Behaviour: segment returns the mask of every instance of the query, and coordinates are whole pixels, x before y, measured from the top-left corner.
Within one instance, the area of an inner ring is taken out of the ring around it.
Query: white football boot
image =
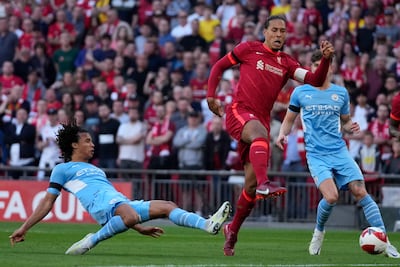
[[[314,231],[312,239],[309,246],[309,254],[312,255],[320,255],[320,253],[322,245],[324,239],[325,231],[319,231],[318,229],[314,229]]]
[[[84,238],[77,242],[72,245],[65,253],[65,254],[72,255],[82,255],[86,253],[88,251],[95,246],[91,241],[91,237],[95,234],[92,233],[88,233]]]
[[[393,246],[389,241],[388,239],[387,244],[387,246],[384,252],[384,255],[390,258],[400,258],[400,255],[396,248],[396,247]]]
[[[209,233],[214,235],[218,233],[221,228],[223,224],[228,218],[230,214],[232,209],[231,204],[227,201],[220,206],[220,207],[210,218],[206,220],[206,226],[205,230]]]

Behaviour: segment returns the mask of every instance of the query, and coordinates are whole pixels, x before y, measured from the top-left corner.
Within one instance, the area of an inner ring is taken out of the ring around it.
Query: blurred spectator
[[[30,109],[30,103],[22,98],[23,90],[24,89],[20,86],[17,85],[13,87],[8,95],[3,95],[2,100],[5,104],[3,106],[4,110],[2,112],[0,109],[0,114],[4,114],[2,118],[4,123],[5,122],[15,122],[16,116],[17,111],[22,108],[26,110],[29,115]]]
[[[342,74],[344,80],[345,86],[349,92],[350,97],[353,98],[357,93],[361,91],[361,90],[365,84],[365,76],[363,71],[357,63],[357,57],[353,54],[351,54],[344,57],[342,66],[341,67],[341,76]]]
[[[164,58],[160,55],[160,52],[156,41],[150,39],[145,43],[144,48],[144,54],[148,59],[148,70],[153,72],[157,72],[161,67],[165,67],[166,62],[165,62]]]
[[[29,110],[36,112],[37,110],[37,104],[39,100],[45,98],[46,88],[41,79],[37,70],[35,69],[31,69],[28,75],[28,79],[27,83],[23,86],[23,89],[22,98],[26,100],[31,103],[31,109]]]
[[[28,123],[34,126],[35,126],[37,134],[38,133],[40,133],[41,129],[45,126],[49,124],[47,112],[47,101],[43,99],[39,99],[37,103],[37,109],[29,114]]]
[[[182,55],[182,59],[183,65],[180,69],[181,72],[182,70],[183,78],[183,85],[189,85],[190,79],[192,78],[196,62],[195,63],[193,52],[189,51],[185,51]]]
[[[194,20],[199,20],[203,18],[205,9],[207,6],[204,0],[199,0],[201,1],[196,1],[192,7],[191,11],[188,12],[188,22],[190,23]],[[215,15],[214,17],[216,17]]]
[[[171,33],[172,36],[178,41],[184,36],[192,34],[192,28],[190,23],[188,22],[187,17],[188,15],[186,11],[182,10],[181,9],[178,13],[177,18],[178,16],[178,24],[172,28]]]
[[[60,48],[56,50],[55,51],[53,55],[53,59],[56,66],[58,79],[61,79],[65,72],[73,72],[75,71],[75,67],[74,63],[78,55],[79,51],[71,45],[72,42],[71,37],[69,33],[62,33],[57,37],[57,41],[58,43]]]
[[[73,24],[69,23],[66,19],[66,15],[64,10],[60,9],[56,11],[56,20],[49,27],[47,36],[47,40],[48,46],[50,56],[63,45],[65,46],[67,37],[68,35],[68,42],[70,45],[74,43],[76,39],[77,33]],[[64,35],[64,37],[61,36]],[[64,42],[64,44],[61,43]]]
[[[148,125],[151,128],[159,119],[159,117],[157,113],[157,108],[158,106],[163,104],[163,96],[162,92],[158,90],[155,90],[151,92],[149,101],[146,105],[143,116],[144,120]]]
[[[366,75],[367,86],[366,88],[368,96],[368,98],[367,98],[369,102],[374,101],[375,98],[377,94],[381,91],[382,91],[382,87],[385,86],[385,78],[387,74],[388,74],[385,66],[386,64],[386,58],[381,56],[377,56],[374,61],[374,64],[370,61],[367,68],[365,73]]]
[[[5,15],[5,14],[0,17],[0,48],[1,46],[0,53],[0,65],[3,66],[5,61],[9,61],[9,62],[13,61],[18,43],[18,39],[17,35],[9,30],[8,19]]]
[[[193,111],[188,114],[188,124],[177,131],[173,139],[173,145],[178,151],[178,165],[180,170],[200,170],[204,168],[204,148],[207,132],[205,128],[201,123],[201,114],[197,112]],[[181,175],[179,179],[186,180],[190,180],[194,188],[194,205],[192,202],[192,192],[191,187],[182,189],[182,207],[187,210],[191,210],[199,214],[203,214],[203,196],[204,192],[201,191],[202,186],[198,186],[196,182],[199,180],[204,180],[205,176],[187,175]]]
[[[98,151],[99,167],[104,168],[117,168],[116,160],[118,157],[118,145],[116,140],[117,136],[118,129],[120,125],[119,121],[115,119],[110,116],[111,112],[110,107],[104,103],[99,105],[98,111],[100,120],[98,127]]]
[[[28,75],[30,71],[34,69],[31,58],[30,53],[30,49],[26,47],[22,47],[18,53],[17,52],[17,57],[14,61],[14,69],[15,75],[21,78],[24,82],[25,84],[27,81]]]
[[[0,83],[2,87],[2,93],[6,95],[8,95],[13,87],[18,86],[22,86],[24,85],[24,81],[19,77],[14,74],[14,64],[10,61],[4,61],[2,65],[2,71],[0,77]]]
[[[85,19],[84,10],[79,6],[74,6],[72,10],[72,12],[71,17],[67,20],[73,25],[76,35],[75,40],[76,44],[80,46],[83,42],[84,41],[85,29]]]
[[[190,104],[186,98],[182,97],[177,100],[177,110],[173,113],[172,114],[170,119],[174,124],[177,130],[185,126],[187,126],[187,118],[190,112],[193,111],[192,106],[191,108]]]
[[[175,47],[176,40],[175,39],[171,34],[171,30],[169,21],[165,18],[162,18],[157,26],[158,34],[158,45],[162,55],[165,57],[166,55],[165,49],[165,45],[169,42],[173,44],[173,47]]]
[[[374,144],[376,144],[379,151],[382,156],[390,154],[391,146],[391,141],[389,131],[389,114],[390,114],[388,106],[384,104],[382,104],[377,107],[376,117],[370,122],[368,126],[368,130],[373,134],[374,138]]]
[[[165,64],[169,72],[169,73],[173,72],[181,67],[182,67],[182,61],[178,58],[178,54],[176,49],[176,45],[175,42],[169,41],[168,41],[164,44],[163,51],[163,57],[165,61]]]
[[[147,56],[143,55],[137,55],[135,63],[135,68],[133,72],[126,78],[134,80],[136,83],[137,92],[138,97],[143,99],[143,101],[146,101],[148,97],[149,96],[145,95],[143,90],[146,79],[149,71],[148,66],[149,62]]]
[[[286,44],[290,50],[293,57],[298,58],[299,54],[307,51],[311,49],[312,45],[312,42],[310,37],[307,33],[307,28],[305,28],[303,22],[298,22],[294,23],[294,34],[287,38]]]
[[[189,13],[191,9],[191,4],[189,0],[172,0],[171,2],[170,0],[166,7],[166,15],[171,18],[171,23],[172,27],[175,27],[178,23],[179,25],[179,17],[180,11],[182,11],[186,13]]]
[[[43,127],[38,134],[36,143],[36,147],[40,152],[40,157],[38,167],[43,169],[48,168],[52,169],[58,163],[62,162],[62,160],[60,152],[56,142],[56,134],[61,127],[61,125],[58,120],[57,110],[53,109],[49,109],[47,112],[48,116],[49,124]],[[37,174],[37,180],[44,180],[46,172],[43,170],[39,170]]]
[[[375,41],[375,33],[377,29],[375,21],[377,19],[372,11],[367,11],[364,16],[364,20],[365,22],[363,27],[357,29],[356,36],[356,42],[358,50],[361,53],[367,53],[371,54],[373,50]]]
[[[346,133],[344,135],[345,140],[348,142],[349,151],[352,157],[355,159],[358,153],[361,146],[363,137],[363,132],[368,128],[367,116],[368,112],[365,95],[361,94],[357,96],[357,104],[350,102],[350,113],[352,121],[356,121],[360,127],[360,133],[356,134],[352,134]]]
[[[238,9],[240,9],[240,3],[239,3],[235,0],[222,0],[222,5],[218,5],[216,12],[216,14],[218,18],[221,22],[221,26],[225,36],[226,32],[227,33],[229,21],[234,17],[237,15]]]
[[[120,124],[129,122],[129,115],[125,112],[124,107],[124,103],[122,99],[117,99],[113,101],[112,105],[112,109],[111,118],[117,119],[120,123]]]
[[[349,17],[348,28],[350,33],[352,36],[352,41],[353,41],[358,29],[364,27],[364,20],[362,17],[362,7],[357,3],[352,3],[350,4]]]
[[[84,43],[84,47],[80,49],[79,53],[75,60],[74,65],[75,63],[75,67],[82,67],[86,68],[87,65],[91,65],[94,59],[93,52],[96,48],[96,40],[94,35],[90,33],[89,33],[85,35]]]
[[[393,154],[392,155],[389,159],[384,162],[383,173],[390,174],[400,174],[400,140],[396,139],[394,139],[392,145],[392,150]]]
[[[392,65],[396,62],[396,60],[391,54],[389,48],[389,47],[391,47],[386,44],[381,42],[377,42],[375,45],[374,50],[375,54],[374,56],[375,58],[380,57],[384,57],[386,61],[386,63],[385,67],[388,71],[390,69]],[[375,63],[373,58],[373,64]]]
[[[224,122],[222,118],[215,116],[211,119],[210,130],[207,134],[204,149],[204,165],[207,170],[226,170],[228,166],[226,166],[226,162],[230,148],[231,139],[229,135],[223,128]],[[222,177],[213,177],[218,179]]]
[[[268,164],[269,167],[271,171],[280,171],[281,169],[283,158],[283,152],[279,147],[275,145],[275,142],[278,136],[279,136],[279,132],[282,124],[281,120],[278,119],[274,110],[271,111],[270,133],[270,151],[271,149],[270,158],[270,164]]]
[[[29,51],[33,51],[35,43],[34,40],[34,26],[33,22],[31,18],[24,18],[23,20],[22,27],[23,33],[20,37],[19,39],[19,43],[18,48],[20,49],[23,47],[28,48]]]
[[[226,52],[226,43],[224,38],[223,37],[223,33],[222,29],[220,25],[218,25],[214,27],[214,39],[209,45],[209,51],[210,63],[209,61],[210,66],[214,65]]]
[[[139,31],[140,34],[139,35],[135,37],[136,53],[138,54],[142,54],[144,53],[145,45],[150,39],[152,37],[153,33],[151,25],[147,24],[144,24],[140,26]]]
[[[190,79],[189,84],[192,90],[193,94],[193,100],[196,101],[201,102],[202,99],[206,98],[207,88],[207,84],[208,80],[209,70],[207,65],[203,63],[197,63],[193,75],[194,76]]]
[[[254,28],[254,32],[256,35],[258,40],[262,42],[263,42],[265,37],[264,36],[263,32],[268,16],[269,18],[269,13],[268,9],[264,8],[262,8],[258,11],[258,15],[255,30]]]
[[[323,29],[323,25],[322,18],[320,11],[316,8],[316,1],[314,0],[305,0],[305,6],[306,8],[304,12],[303,21],[304,25],[306,28],[310,25],[311,25],[315,26],[319,33],[322,33]]]
[[[74,112],[74,116],[73,118],[77,125],[77,126],[82,127],[84,127],[85,121],[86,120],[85,115],[83,111],[84,110],[77,110]]]
[[[146,137],[146,143],[148,146],[146,151],[146,155],[148,159],[148,169],[175,169],[177,166],[176,157],[172,148],[172,142],[175,132],[175,126],[170,119],[166,117],[166,110],[164,104],[160,104],[155,107],[157,116],[157,120],[154,124],[150,129]],[[156,175],[155,179],[168,179],[171,177],[168,175]]]
[[[123,27],[127,28],[129,36],[133,33],[130,30],[131,28],[129,24],[125,21],[119,19],[117,11],[114,9],[109,9],[107,12],[107,17],[106,22],[101,24],[97,29],[96,32],[96,36],[100,37],[106,35],[112,36],[118,32],[119,28]]]
[[[64,109],[70,121],[73,117],[73,115],[75,111],[75,104],[73,95],[72,91],[70,92],[66,92],[62,93],[61,98],[62,109]]]
[[[48,88],[55,82],[56,78],[56,69],[54,63],[50,57],[48,55],[46,51],[46,47],[44,43],[36,43],[34,47],[33,55],[31,60],[33,65],[34,69],[39,73],[45,87]]]
[[[199,20],[196,19],[191,22],[190,21],[191,29],[191,34],[186,35],[182,37],[179,41],[179,43],[183,51],[194,51],[195,49],[199,49],[202,51],[206,51],[208,47],[206,40],[199,34]]]
[[[240,43],[242,40],[244,34],[244,30],[246,21],[246,17],[244,13],[239,13],[229,21],[225,36],[225,39],[230,40],[231,40],[236,44]]]
[[[56,109],[60,109],[62,106],[61,102],[57,99],[57,96],[55,90],[52,88],[50,88],[46,90],[45,94],[45,98],[47,101],[47,105],[49,109],[51,108]]]
[[[28,113],[26,109],[22,108],[18,108],[16,112],[16,119],[15,123],[9,122],[5,127],[5,143],[7,144],[9,152],[9,165],[14,167],[31,166],[35,165],[35,138],[36,134],[35,127],[27,122],[28,117]],[[20,171],[10,171],[10,176],[14,179],[19,179],[23,173]]]
[[[221,24],[218,18],[213,14],[213,10],[211,6],[206,6],[204,7],[203,16],[197,19],[199,19],[199,35],[208,43],[212,42],[215,38],[215,27]]]
[[[384,11],[384,24],[377,27],[376,35],[384,37],[386,40],[386,44],[390,46],[393,46],[396,42],[400,40],[400,29],[397,24],[396,26],[395,16],[396,10],[392,7],[386,7]]]
[[[374,140],[374,134],[370,131],[366,130],[364,134],[363,140],[358,153],[355,159],[363,173],[368,174],[372,174],[376,173],[380,171],[382,161],[381,160],[381,155],[380,150],[376,144]]]
[[[121,123],[118,129],[117,136],[117,142],[119,146],[119,152],[118,156],[119,168],[124,169],[142,169],[145,156],[145,146],[146,128],[145,124],[140,120],[140,116],[138,108],[130,108],[128,111],[128,115],[129,119],[127,122]],[[122,178],[133,178],[132,175],[127,174],[123,174]]]

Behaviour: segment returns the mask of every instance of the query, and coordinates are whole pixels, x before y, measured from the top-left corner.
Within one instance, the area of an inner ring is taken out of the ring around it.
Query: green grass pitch
[[[214,266],[225,267],[263,266],[280,267],[292,267],[363,266],[400,266],[400,259],[390,259],[380,255],[369,255],[360,250],[358,243],[358,237],[361,231],[341,231],[328,229],[321,256],[308,256],[308,242],[310,241],[312,229],[306,230],[273,229],[265,228],[252,228],[244,227],[240,233],[235,257],[227,257],[223,256],[222,248],[224,240],[223,233],[213,236],[199,230],[168,225],[164,227],[165,234],[157,239],[141,235],[132,230],[114,237],[101,243],[91,251],[82,256],[69,256],[63,254],[69,246],[80,239],[88,233],[96,231],[99,227],[93,224],[59,224],[41,223],[37,225],[27,234],[25,242],[19,243],[14,247],[10,247],[8,237],[21,223],[4,223],[0,224],[0,266],[11,267],[28,267],[89,266],[150,267],[163,266],[168,267],[183,266],[210,267]],[[400,233],[390,233],[390,237],[393,244],[400,248]]]

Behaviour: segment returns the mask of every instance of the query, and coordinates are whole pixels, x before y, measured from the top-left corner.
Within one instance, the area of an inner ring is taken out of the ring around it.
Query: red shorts
[[[238,141],[238,145],[237,152],[239,153],[242,164],[249,162],[249,156],[250,144],[246,143],[241,140],[241,136],[244,126],[248,121],[253,120],[258,120],[266,127],[268,134],[270,129],[270,124],[268,120],[263,120],[258,117],[251,111],[243,107],[239,107],[237,103],[235,103],[227,106],[225,111],[226,113],[226,130],[234,139]]]

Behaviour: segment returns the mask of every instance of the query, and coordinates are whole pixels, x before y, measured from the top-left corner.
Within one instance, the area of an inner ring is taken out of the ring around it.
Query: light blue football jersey
[[[344,149],[346,145],[342,137],[340,115],[345,115],[350,113],[349,106],[349,96],[346,88],[331,83],[329,88],[324,90],[320,90],[310,85],[307,84],[296,87],[291,96],[290,101],[290,105],[300,108],[300,113],[304,134],[305,146],[307,153],[327,154]],[[288,112],[292,112],[290,109]]]
[[[108,209],[117,203],[124,202],[129,202],[128,198],[116,190],[109,180],[107,178],[103,170],[89,163],[81,162],[69,162],[56,165],[52,171],[50,178],[50,183],[55,183],[61,185],[64,189],[77,197],[83,206],[92,216],[96,216],[96,213],[101,212]],[[50,193],[58,195],[60,192],[53,187],[50,186],[47,191]]]

